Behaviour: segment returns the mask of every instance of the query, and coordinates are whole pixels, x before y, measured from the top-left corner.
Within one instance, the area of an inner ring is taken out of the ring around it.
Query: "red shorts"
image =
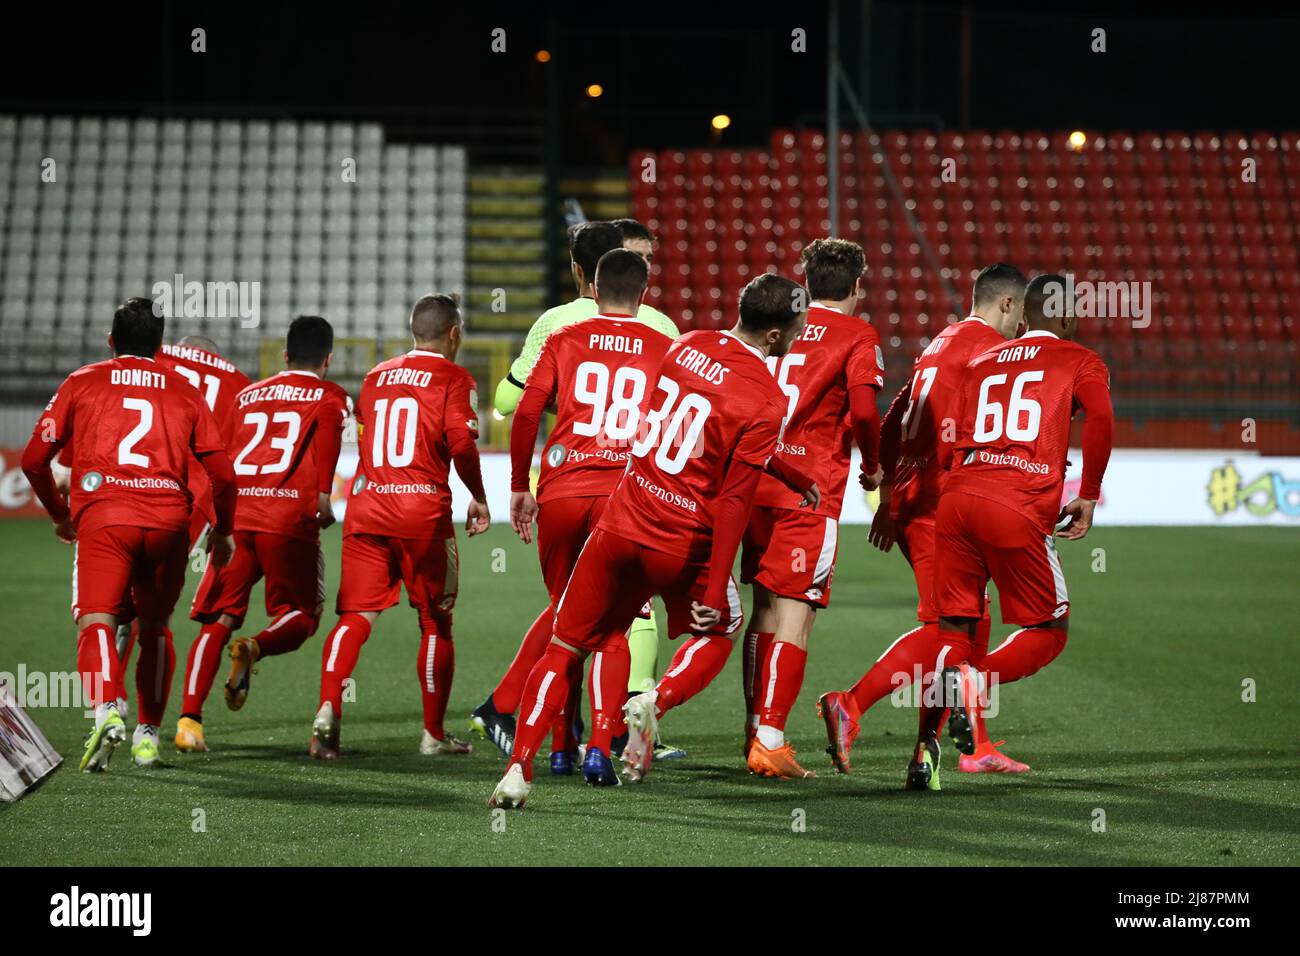
[[[150,529],[114,524],[78,534],[74,552],[72,611],[74,619],[97,613],[112,614],[121,619],[134,609],[135,615],[146,620],[165,620],[171,615],[184,584],[189,552],[186,530]]]
[[[242,625],[248,609],[251,591],[255,584],[265,576],[265,609],[272,621],[295,610],[318,621],[324,606],[324,558],[318,542],[273,533],[240,531],[234,533],[235,553],[229,564],[219,569],[209,563],[191,607],[191,619],[205,623],[215,622],[223,613],[237,619],[235,629]]]
[[[1003,622],[1025,626],[1043,623],[1063,617],[1069,610],[1068,592],[1053,538],[1023,515],[992,500],[959,492],[948,492],[941,497],[936,520],[935,594],[939,616],[948,617],[980,617],[987,580],[991,577],[998,590]]]
[[[549,500],[539,506],[537,518],[537,542],[543,580],[553,605],[561,598],[584,545],[600,518],[608,497],[569,497]]]
[[[828,604],[837,549],[838,523],[835,519],[815,512],[754,506],[744,535],[742,555],[742,583],[755,583],[777,596],[799,600],[818,608],[825,608]]]
[[[337,601],[337,613],[382,611],[397,604],[400,598],[400,586],[405,585],[410,606],[428,614],[447,614],[453,610],[458,590],[458,554],[455,538],[400,539],[377,535],[356,533],[343,536],[341,578]]]
[[[896,521],[895,528],[896,540],[900,550],[913,571],[918,593],[917,619],[923,623],[936,623],[939,617],[934,590],[935,580],[935,514],[927,513]],[[987,617],[987,594],[985,591],[982,611],[979,617]]]
[[[613,639],[621,639],[654,593],[661,595],[667,608],[669,638],[691,632],[691,603],[702,599],[707,582],[707,568],[686,558],[659,552],[607,531],[596,529],[588,539],[557,608],[554,635],[570,645],[596,651]],[[726,636],[736,631],[744,621],[736,583],[729,579],[726,591],[727,601],[720,620],[705,636]]]

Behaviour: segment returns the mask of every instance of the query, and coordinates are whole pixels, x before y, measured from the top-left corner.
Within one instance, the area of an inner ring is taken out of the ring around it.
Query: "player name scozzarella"
[[[241,408],[257,402],[268,401],[277,401],[296,402],[319,401],[324,395],[324,388],[320,387],[309,388],[295,385],[276,384],[263,387],[246,389],[237,397]]]
[[[721,385],[730,369],[707,355],[692,347],[686,347],[681,350],[676,359],[676,363],[685,369],[698,375],[706,381],[714,385]]]
[[[166,389],[166,376],[159,372],[148,369],[128,368],[115,368],[111,370],[110,379],[111,384],[133,387],[148,387]]]

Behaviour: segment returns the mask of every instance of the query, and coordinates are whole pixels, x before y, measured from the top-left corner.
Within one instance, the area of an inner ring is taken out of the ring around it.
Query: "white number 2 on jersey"
[[[679,474],[695,449],[712,409],[708,399],[695,393],[688,393],[682,396],[677,381],[661,376],[657,387],[665,392],[665,399],[660,407],[651,411],[647,417],[644,433],[631,450],[631,455],[643,458],[652,447],[656,449],[655,462],[665,474]]]
[[[572,429],[575,435],[588,437],[602,434],[613,443],[623,443],[634,437],[639,426],[639,405],[645,393],[647,381],[644,371],[634,367],[619,367],[615,373],[611,384],[609,369],[602,362],[586,361],[578,366],[574,383],[574,396],[576,400],[592,408],[591,420],[574,423]]]
[[[236,459],[233,465],[234,472],[238,475],[272,474],[281,473],[288,469],[301,428],[301,416],[295,411],[281,411],[269,417],[265,412],[248,412],[244,418],[244,424],[255,427],[255,433]],[[281,452],[281,457],[276,461],[259,466],[247,463],[245,459],[267,434],[269,424],[287,424],[286,434],[271,437],[270,444],[272,448]]]
[[[1018,442],[1033,442],[1038,436],[1041,423],[1041,406],[1036,400],[1023,396],[1023,390],[1026,384],[1043,380],[1045,372],[1041,370],[1023,372],[1017,376],[1012,385],[1011,393],[1004,409],[1003,403],[990,398],[990,390],[994,387],[1006,383],[1009,377],[1005,372],[987,376],[980,385],[973,440],[980,443],[996,442],[1004,433],[1008,439]],[[1025,419],[1025,425],[1020,425],[1022,414]]]
[[[127,397],[122,397],[123,408],[139,412],[140,421],[120,442],[118,448],[118,464],[147,468],[150,464],[149,456],[134,452],[134,447],[151,429],[154,418],[153,404],[149,400]]]

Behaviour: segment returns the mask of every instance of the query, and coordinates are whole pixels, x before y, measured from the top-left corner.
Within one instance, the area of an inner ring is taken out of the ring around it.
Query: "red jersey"
[[[815,481],[823,496],[819,511],[839,517],[851,459],[852,432],[848,425],[849,389],[859,385],[883,388],[883,357],[876,330],[864,319],[814,304],[809,310],[804,332],[784,357],[768,357],[767,364],[787,399],[785,431],[777,451]],[[802,496],[770,474],[762,476],[755,505],[787,509],[800,509]]]
[[[933,514],[938,502],[944,472],[938,456],[940,432],[947,426],[951,429],[949,438],[955,438],[955,403],[966,366],[972,357],[1007,340],[980,317],[969,318],[948,326],[936,336],[914,364],[914,373],[909,384],[906,406],[899,425],[898,460],[892,477],[894,486],[890,502],[892,515],[897,519]]]
[[[625,472],[604,511],[598,527],[649,548],[703,562],[709,559],[712,535],[712,507],[732,461],[742,461],[762,469],[776,449],[788,401],[758,351],[726,332],[700,330],[684,335],[673,342],[659,368],[649,408]]]
[[[197,347],[163,344],[157,357],[160,363],[171,366],[199,390],[205,403],[213,413],[223,433],[228,428],[238,393],[251,384],[251,380],[232,363],[216,354]]]
[[[57,450],[72,442],[70,506],[78,532],[115,525],[174,530],[188,527],[192,500],[187,481],[190,457],[225,450],[214,416],[188,381],[166,365],[149,358],[122,356],[80,368],[63,382],[35,427],[32,442],[49,442],[51,459]]]
[[[351,400],[343,388],[308,371],[288,370],[245,388],[237,394],[226,438],[236,480],[237,493],[234,526],[235,531],[259,531],[316,541],[319,535],[317,512],[318,494],[331,492],[345,422],[351,413]]]
[[[952,455],[952,468],[944,488],[945,493],[959,491],[997,501],[1025,515],[1047,534],[1052,534],[1059,515],[1071,420],[1078,405],[1075,394],[1083,386],[1097,384],[1108,388],[1108,372],[1103,362],[1092,350],[1044,331],[1030,331],[1021,337],[982,352],[969,362],[960,387],[957,438]]]
[[[538,503],[561,497],[608,496],[621,476],[636,438],[652,380],[673,340],[630,317],[600,316],[558,329],[548,337],[526,383],[528,389],[538,388],[545,394],[547,407],[554,401],[557,417],[543,456],[537,494]]]
[[[450,471],[453,448],[467,440],[472,444],[478,435],[477,394],[474,380],[467,370],[435,352],[414,350],[378,365],[365,377],[355,415],[362,430],[358,443],[360,473],[354,482],[345,518],[345,534],[360,533],[411,539],[452,537]]]

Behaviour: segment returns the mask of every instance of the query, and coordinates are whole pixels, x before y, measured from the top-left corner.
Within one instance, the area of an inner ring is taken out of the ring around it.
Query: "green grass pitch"
[[[307,759],[306,745],[317,696],[321,641],[333,617],[299,653],[262,663],[245,710],[232,715],[215,692],[205,717],[211,754],[177,755],[170,746],[183,667],[178,667],[164,739],[165,768],[137,769],[122,750],[105,776],[76,773],[86,721],[77,709],[36,709],[33,714],[66,762],[42,787],[14,805],[0,805],[0,859],[9,865],[446,864],[1046,864],[1294,864],[1300,827],[1300,770],[1296,572],[1300,538],[1292,529],[1100,529],[1061,550],[1075,610],[1071,642],[1063,656],[1038,676],[1003,689],[1000,714],[989,729],[1035,769],[1024,779],[958,775],[950,748],[940,794],[909,794],[900,790],[915,713],[884,701],[865,718],[851,777],[833,774],[813,706],[819,692],[848,685],[913,620],[913,583],[902,557],[869,550],[863,527],[844,528],[832,606],[817,621],[804,688],[789,733],[818,780],[772,781],[748,777],[739,756],[742,715],[738,652],[712,687],[664,721],[664,739],[689,749],[689,759],[660,765],[645,785],[597,791],[575,777],[555,779],[541,761],[530,807],[495,824],[484,803],[505,765],[493,747],[480,742],[469,758],[420,757],[415,615],[405,604],[382,616],[356,670],[357,702],[345,706],[342,761],[325,766]],[[544,598],[535,556],[502,526],[462,546],[462,593],[456,613],[457,672],[449,725],[463,735],[467,714],[494,685]],[[5,565],[0,590],[5,616],[0,671],[74,669],[74,632],[67,611],[70,556],[44,521],[0,522]],[[196,630],[181,614],[173,621],[181,665]],[[340,531],[324,535],[332,587],[337,578]],[[1105,572],[1093,571],[1094,549],[1104,549]],[[1256,701],[1242,701],[1245,680],[1254,681]],[[192,574],[181,607],[186,608],[196,580]],[[255,612],[244,634],[264,624]],[[1010,630],[995,623],[994,644]],[[673,650],[663,641],[661,669]]]

